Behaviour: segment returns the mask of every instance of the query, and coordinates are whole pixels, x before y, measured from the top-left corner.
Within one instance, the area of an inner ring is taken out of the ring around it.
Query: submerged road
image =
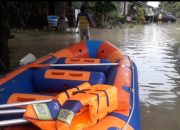
[[[122,50],[134,60],[137,65],[139,72],[140,98],[141,104],[142,130],[180,130],[180,115],[179,117],[180,109],[180,49],[180,25],[177,21],[177,23],[165,23],[160,26],[155,25],[157,24],[146,25],[137,29],[126,29],[123,34],[123,38],[122,43],[118,45]]]

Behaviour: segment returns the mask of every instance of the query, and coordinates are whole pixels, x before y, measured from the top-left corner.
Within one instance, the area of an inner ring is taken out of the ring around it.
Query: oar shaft
[[[60,67],[71,66],[107,66],[105,65],[115,66],[119,64],[117,63],[101,63],[99,64],[51,64],[49,65],[53,67],[57,67],[60,66],[58,67],[62,66]]]
[[[0,110],[0,115],[11,114],[23,113],[27,110],[25,109],[12,109],[10,110]]]
[[[106,65],[112,66],[116,66],[120,64],[118,63],[101,63],[97,64],[96,62],[96,64],[92,63],[90,64],[32,64],[24,66],[30,68],[32,67],[35,68],[50,67],[48,66],[55,67],[59,67],[74,66],[108,66]]]
[[[43,100],[33,101],[23,102],[8,104],[4,104],[0,105],[0,109],[7,108],[15,107],[27,105],[31,104],[40,103],[50,102],[52,99],[47,99],[49,100]]]
[[[19,124],[28,123],[28,121],[22,118],[23,119],[16,119],[8,120],[0,121],[0,127],[5,126],[14,125]]]

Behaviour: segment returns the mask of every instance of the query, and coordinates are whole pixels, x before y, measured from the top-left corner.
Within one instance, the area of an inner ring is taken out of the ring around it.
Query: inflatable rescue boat
[[[138,87],[138,81],[137,68],[134,62],[118,48],[109,42],[108,41],[94,40],[83,40],[67,48],[59,51],[55,53],[49,54],[31,63],[24,65],[0,78],[0,126],[2,130],[80,130],[141,130],[141,124],[139,100]]]

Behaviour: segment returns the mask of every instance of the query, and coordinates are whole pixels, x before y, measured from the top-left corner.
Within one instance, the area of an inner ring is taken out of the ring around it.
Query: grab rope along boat
[[[31,129],[56,130],[141,130],[141,123],[139,103],[137,67],[133,61],[119,49],[107,41],[95,40],[89,40],[85,41],[83,40],[74,44],[74,45],[43,57],[32,63],[23,66],[1,78],[0,79],[0,126],[5,130],[17,129],[18,130],[33,130]]]

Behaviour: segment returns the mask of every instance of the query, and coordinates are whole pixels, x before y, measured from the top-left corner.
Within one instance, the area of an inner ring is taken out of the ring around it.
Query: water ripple
[[[146,106],[153,105],[157,105],[165,102],[169,102],[173,103],[177,97],[177,93],[170,91],[177,87],[177,81],[180,80],[180,76],[175,68],[175,64],[177,63],[177,59],[175,59],[174,54],[174,45],[177,41],[173,38],[169,36],[170,31],[169,33],[168,29],[164,28],[154,25],[150,26],[144,26],[144,28],[140,28],[143,30],[130,30],[125,30],[124,39],[122,40],[124,40],[120,46],[120,48],[134,60],[137,65],[138,69],[140,89],[140,101],[146,105]]]

